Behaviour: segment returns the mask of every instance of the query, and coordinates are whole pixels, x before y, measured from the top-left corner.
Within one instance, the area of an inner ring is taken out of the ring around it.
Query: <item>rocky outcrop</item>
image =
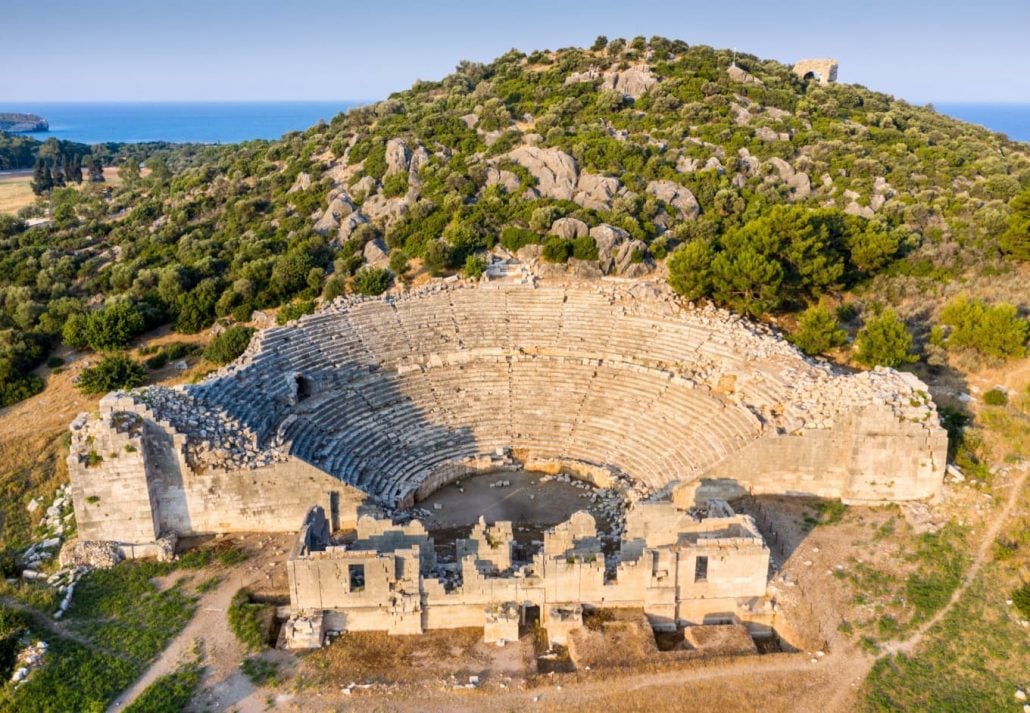
[[[368,218],[360,212],[354,212],[344,218],[341,222],[337,235],[337,241],[342,243],[350,239],[352,233],[360,226],[369,222]]]
[[[546,149],[529,146],[522,146],[511,151],[507,156],[527,169],[537,180],[536,190],[540,195],[559,200],[572,200],[577,187],[578,169],[575,158],[557,149]]]
[[[389,263],[389,248],[381,237],[371,240],[364,246],[363,255],[366,263],[374,267],[382,267]]]
[[[13,113],[0,113],[0,130],[11,133],[49,131],[49,125],[47,120],[35,114]]]
[[[762,86],[763,82],[751,74],[734,64],[733,64],[727,69],[727,73],[731,80],[747,84],[754,84]]]
[[[314,231],[322,235],[328,235],[339,229],[341,220],[345,218],[354,212],[355,207],[349,196],[344,193],[340,193],[336,197],[332,198],[327,209],[320,219],[315,224]]]
[[[628,97],[636,99],[642,96],[657,83],[657,78],[652,74],[649,65],[636,65],[623,70],[605,72],[602,88],[618,92]]]
[[[514,193],[520,188],[520,182],[518,176],[510,171],[489,167],[486,171],[486,186],[499,185],[507,193]]]
[[[648,184],[646,191],[678,211],[680,218],[693,220],[700,214],[700,207],[698,202],[690,190],[672,181],[666,180],[653,181]]]
[[[575,202],[586,208],[596,210],[606,210],[611,208],[611,199],[618,194],[621,188],[620,182],[613,177],[591,174],[584,172],[579,176],[573,198]]]
[[[412,155],[405,143],[399,139],[390,139],[386,145],[385,159],[387,164],[386,176],[408,170]]]
[[[554,221],[551,226],[550,233],[565,239],[573,239],[589,235],[589,226],[583,221],[570,217],[566,217]]]
[[[84,567],[104,569],[111,568],[123,560],[122,550],[117,543],[104,541],[75,540],[67,543],[62,549],[59,556],[60,567]]]

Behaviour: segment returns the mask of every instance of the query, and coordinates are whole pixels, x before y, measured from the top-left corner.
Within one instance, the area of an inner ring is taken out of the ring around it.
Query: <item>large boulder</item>
[[[339,229],[341,220],[355,211],[355,208],[348,195],[341,193],[331,200],[328,207],[319,220],[315,224],[314,231],[322,235],[327,235]]]
[[[372,221],[391,223],[404,216],[410,208],[410,202],[407,195],[390,198],[387,198],[381,194],[376,194],[366,199],[362,206],[362,210]]]
[[[589,235],[589,227],[584,221],[569,217],[565,217],[555,220],[552,224],[550,230],[551,234],[567,239],[573,239]]]
[[[375,193],[378,189],[379,183],[373,176],[364,176],[349,188],[352,196],[369,196]]]
[[[607,224],[600,224],[590,230],[589,235],[594,239],[598,249],[598,263],[601,270],[606,274],[610,274],[615,267],[615,258],[621,245],[629,240],[630,234],[623,229]]]
[[[639,277],[653,269],[653,263],[649,256],[647,245],[639,240],[632,240],[622,243],[615,257],[617,274],[622,276]],[[638,254],[644,256],[643,261],[635,262],[633,257]]]
[[[386,152],[385,159],[387,164],[386,175],[407,171],[410,163],[411,153],[405,143],[399,139],[390,139],[386,145]]]
[[[308,189],[311,184],[311,175],[305,172],[299,172],[292,186],[287,192],[287,194]]]
[[[537,181],[536,189],[540,195],[559,200],[571,200],[575,193],[578,177],[578,167],[573,157],[557,149],[547,149],[531,146],[521,146],[510,152],[507,157],[525,167]]]
[[[389,249],[382,238],[376,238],[365,244],[363,251],[363,255],[366,263],[374,267],[381,267],[389,264]]]
[[[611,208],[611,200],[619,192],[621,185],[617,178],[587,173],[585,172],[579,175],[573,201],[586,208],[596,210],[607,210]]]
[[[672,181],[666,180],[649,182],[646,191],[678,211],[681,219],[694,219],[700,214],[700,205],[690,190]]]
[[[605,73],[602,88],[618,92],[628,97],[635,99],[639,98],[657,83],[657,78],[652,74],[649,65],[636,65],[623,70],[613,70]]]
[[[789,181],[795,174],[795,169],[784,159],[777,157],[772,157],[765,162],[770,165],[778,174],[782,181]]]
[[[341,222],[337,235],[337,241],[341,243],[345,242],[350,239],[351,234],[361,225],[369,222],[368,218],[360,212],[354,212],[344,218]]]
[[[514,193],[519,189],[520,185],[519,177],[511,171],[489,167],[486,171],[486,186],[499,185],[507,193]]]

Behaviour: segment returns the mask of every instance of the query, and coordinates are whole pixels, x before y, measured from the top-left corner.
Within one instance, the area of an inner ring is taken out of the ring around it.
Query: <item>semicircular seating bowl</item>
[[[250,428],[259,445],[283,441],[291,453],[389,505],[407,501],[448,464],[508,449],[524,458],[583,463],[626,475],[651,492],[692,479],[764,435],[789,430],[802,423],[813,406],[798,396],[799,384],[826,384],[842,378],[810,362],[766,330],[720,310],[684,308],[664,289],[648,283],[609,282],[433,288],[394,299],[344,300],[288,326],[264,330],[242,359],[205,383],[188,388],[190,395]],[[822,413],[845,407],[822,400]]]

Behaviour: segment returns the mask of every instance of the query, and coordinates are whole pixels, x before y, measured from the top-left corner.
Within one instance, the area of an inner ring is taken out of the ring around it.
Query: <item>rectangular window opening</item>
[[[708,556],[697,556],[695,563],[695,569],[694,582],[703,582],[707,581],[708,571]]]
[[[354,592],[358,592],[363,591],[365,584],[365,570],[363,564],[348,564],[349,586],[349,591]]]

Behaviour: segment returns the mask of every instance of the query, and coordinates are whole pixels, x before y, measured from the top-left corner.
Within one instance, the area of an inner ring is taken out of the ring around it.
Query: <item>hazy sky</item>
[[[543,0],[380,0],[376,2],[314,0],[5,0],[0,10],[0,99],[6,106],[18,100],[47,101],[124,100],[378,99],[417,80],[441,78],[461,59],[488,60],[514,47],[524,50],[589,45],[598,34],[627,37],[661,35],[695,44],[729,47],[786,62],[806,57],[836,57],[840,62],[839,81],[859,83],[915,101],[1030,101],[1030,0],[869,0],[863,1],[689,0]]]

